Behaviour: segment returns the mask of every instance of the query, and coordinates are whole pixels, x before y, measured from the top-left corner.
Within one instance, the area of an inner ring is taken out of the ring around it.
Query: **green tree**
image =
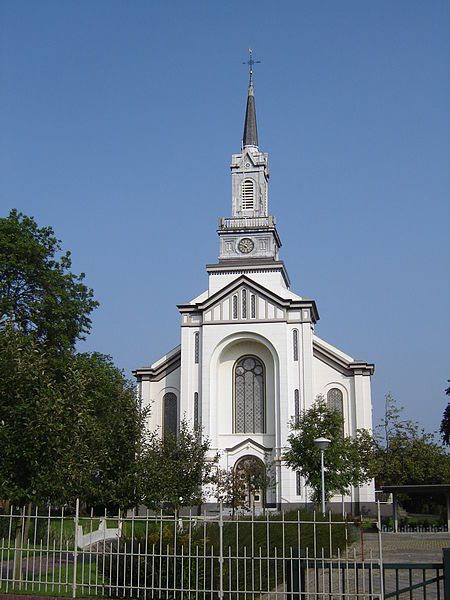
[[[39,228],[34,219],[12,210],[7,218],[0,218],[0,327],[10,324],[25,334],[33,333],[37,339],[58,350],[74,347],[75,342],[89,332],[91,325],[90,314],[98,304],[93,298],[93,291],[83,284],[84,274],[76,275],[71,272],[71,263],[70,252],[61,253],[61,246],[51,227]]]
[[[398,406],[392,395],[388,394],[385,399],[385,412],[380,424],[376,427],[375,443],[376,481],[378,486],[387,485],[397,485],[432,484],[447,483],[450,479],[450,463],[449,456],[445,449],[437,442],[434,434],[425,432],[416,422],[402,418],[403,408]]]
[[[130,385],[107,356],[66,353],[58,355],[42,346],[33,335],[26,335],[11,327],[3,327],[0,338],[0,445],[2,449],[0,461],[0,497],[19,504],[49,502],[58,503],[74,503],[75,497],[92,504],[102,503],[129,506],[136,502],[136,454],[139,450],[142,420],[138,401]]]
[[[321,453],[314,443],[314,438],[325,437],[331,440],[331,444],[325,451],[326,476],[325,481],[326,495],[328,499],[334,494],[347,494],[351,486],[357,486],[369,481],[373,476],[373,441],[370,433],[365,430],[357,430],[355,437],[343,436],[343,419],[341,413],[329,408],[323,398],[319,396],[311,408],[303,412],[296,423],[291,424],[292,433],[288,437],[289,448],[284,454],[284,459],[289,467],[302,475],[313,491],[313,501],[318,502],[321,495]]]
[[[450,445],[450,401],[445,408],[440,426],[440,433],[442,437],[443,442],[448,446]],[[446,394],[450,396],[450,386],[446,390]]]
[[[203,500],[203,486],[210,482],[217,463],[218,457],[208,458],[209,441],[200,437],[199,432],[191,429],[184,419],[180,424],[177,436],[170,434],[165,435],[163,440],[158,431],[150,432],[147,437],[140,460],[140,478],[141,486],[140,490],[142,501],[148,508],[158,508],[167,506],[175,510],[182,506],[191,506],[200,504]]]

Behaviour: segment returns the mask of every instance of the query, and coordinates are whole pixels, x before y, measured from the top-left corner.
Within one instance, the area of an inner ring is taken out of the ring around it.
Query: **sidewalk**
[[[450,548],[450,533],[382,533],[381,538],[384,563],[403,562],[442,562],[442,548]],[[378,533],[363,533],[363,549],[360,540],[354,543],[349,550],[348,557],[353,557],[356,552],[356,559],[361,559],[363,550],[365,559],[369,559],[372,552],[373,558],[378,558]]]

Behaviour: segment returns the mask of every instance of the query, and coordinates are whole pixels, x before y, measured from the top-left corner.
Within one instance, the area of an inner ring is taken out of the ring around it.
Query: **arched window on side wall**
[[[331,388],[327,394],[327,404],[329,409],[337,411],[343,414],[343,395],[341,390],[337,388]]]
[[[234,370],[234,391],[235,413],[235,433],[265,433],[265,371],[263,362],[255,356],[248,355],[242,357],[236,362]]]
[[[178,425],[177,402],[177,398],[175,394],[171,392],[164,394],[163,401],[163,435],[165,439],[168,434],[170,434],[176,437],[177,435]]]
[[[331,388],[327,394],[327,405],[329,409],[339,412],[342,418],[342,434],[344,434],[343,407],[343,394],[341,390],[337,388]]]

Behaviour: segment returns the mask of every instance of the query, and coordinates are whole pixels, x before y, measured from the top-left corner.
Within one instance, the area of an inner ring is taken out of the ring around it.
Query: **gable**
[[[286,320],[286,308],[281,306],[273,299],[246,284],[242,284],[234,290],[218,300],[203,312],[203,323],[218,322],[245,322],[249,320],[266,321]]]
[[[302,299],[295,295],[290,298],[283,298],[267,288],[244,275],[242,275],[226,286],[222,288],[203,301],[180,305],[178,307],[183,316],[183,323],[190,323],[198,325],[210,323],[221,323],[259,321],[273,321],[302,320],[316,322],[319,318],[315,302],[311,300]]]

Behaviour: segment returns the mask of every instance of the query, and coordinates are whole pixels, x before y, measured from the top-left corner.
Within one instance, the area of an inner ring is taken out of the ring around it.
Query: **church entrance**
[[[266,501],[267,475],[266,470],[266,466],[262,460],[255,456],[248,455],[241,458],[236,462],[234,467],[235,487],[236,492],[243,506],[248,510],[252,511],[264,508]]]

